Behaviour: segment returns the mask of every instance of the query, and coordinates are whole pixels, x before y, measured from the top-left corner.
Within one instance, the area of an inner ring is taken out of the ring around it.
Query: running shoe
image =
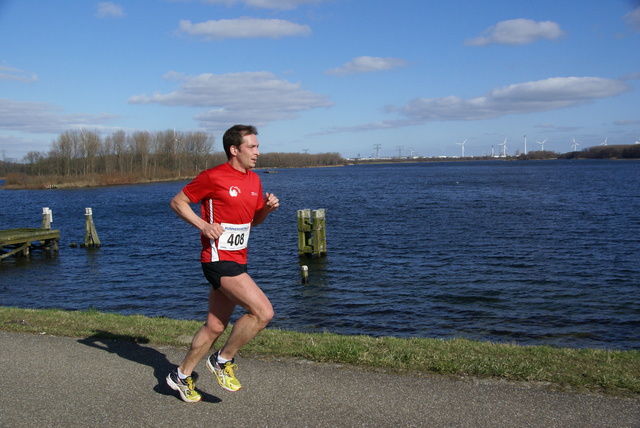
[[[188,402],[197,402],[201,400],[201,396],[195,389],[195,382],[191,376],[190,376],[183,380],[181,380],[178,376],[177,370],[174,370],[167,376],[166,381],[169,386],[174,390],[178,391],[183,401]]]
[[[234,370],[237,370],[238,366],[232,362],[235,360],[228,361],[222,365],[217,362],[217,358],[219,351],[216,352],[207,359],[206,364],[207,368],[215,375],[221,387],[228,391],[234,392],[241,389],[241,385],[234,374]]]

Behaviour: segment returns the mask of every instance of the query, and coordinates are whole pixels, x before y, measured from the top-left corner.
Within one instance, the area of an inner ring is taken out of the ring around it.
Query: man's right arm
[[[181,219],[199,229],[203,235],[211,239],[216,239],[224,233],[224,228],[218,223],[209,224],[194,212],[190,205],[191,201],[182,190],[171,200],[170,205],[173,210]]]

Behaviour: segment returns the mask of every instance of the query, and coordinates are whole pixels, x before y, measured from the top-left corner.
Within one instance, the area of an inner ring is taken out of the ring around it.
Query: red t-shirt
[[[247,264],[247,245],[252,222],[255,214],[264,206],[261,183],[259,176],[249,169],[246,173],[236,170],[228,162],[215,167],[202,172],[183,188],[185,195],[194,203],[201,202],[201,218],[210,223],[219,223],[225,228],[225,232],[218,240],[213,240],[201,235],[202,247],[201,262],[234,261],[241,264]]]

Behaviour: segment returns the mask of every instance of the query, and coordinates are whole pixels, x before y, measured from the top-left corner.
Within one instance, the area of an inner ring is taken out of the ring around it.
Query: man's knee
[[[274,312],[273,308],[270,306],[267,308],[263,308],[256,316],[260,325],[263,330],[268,325],[273,318],[274,316]]]
[[[208,319],[204,326],[208,333],[212,336],[217,337],[222,334],[225,330],[227,326],[227,325],[216,319]]]

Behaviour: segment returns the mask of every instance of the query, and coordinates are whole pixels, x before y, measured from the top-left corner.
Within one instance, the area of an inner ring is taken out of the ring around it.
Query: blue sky
[[[446,1],[388,0],[149,0],[101,2],[85,0],[0,0],[0,157],[20,159],[29,151],[47,152],[59,133],[80,128],[108,135],[116,131],[205,131],[215,136],[214,151],[221,151],[221,134],[236,122],[257,125],[262,152],[337,152],[344,156],[460,156],[463,142],[466,156],[497,153],[506,138],[508,154],[524,151],[525,134],[528,151],[544,149],[563,153],[571,150],[574,137],[579,149],[600,144],[631,144],[640,139],[640,2],[629,0]]]

